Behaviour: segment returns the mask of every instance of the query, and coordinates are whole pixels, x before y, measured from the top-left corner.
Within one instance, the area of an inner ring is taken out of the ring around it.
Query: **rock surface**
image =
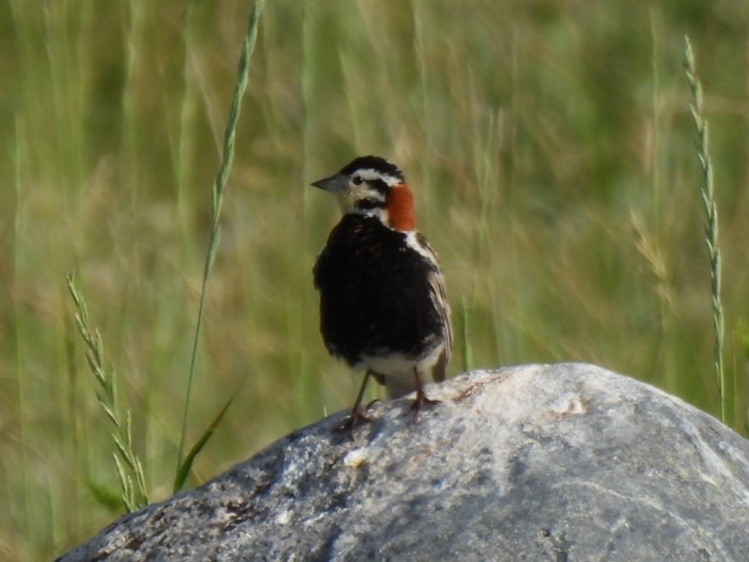
[[[61,557],[61,561],[230,560],[333,560],[588,561],[746,561],[749,557],[749,443],[708,415],[646,384],[583,363],[513,367],[491,372],[474,371],[427,389],[429,396],[442,401],[411,420],[408,398],[376,404],[369,410],[373,420],[357,429],[354,442],[339,428],[347,415],[341,412],[286,437],[203,486],[119,519],[88,542]]]

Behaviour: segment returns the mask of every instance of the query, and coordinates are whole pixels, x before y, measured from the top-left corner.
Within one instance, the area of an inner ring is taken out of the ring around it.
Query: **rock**
[[[442,384],[427,387],[428,396],[442,401],[411,418],[409,398],[377,403],[369,409],[373,420],[357,429],[354,442],[340,427],[347,415],[341,412],[281,439],[251,459],[198,488],[119,519],[88,542],[61,557],[62,561],[322,560],[606,561],[746,561],[749,557],[749,443],[710,416],[653,387],[591,365],[561,364],[524,366],[468,373]]]

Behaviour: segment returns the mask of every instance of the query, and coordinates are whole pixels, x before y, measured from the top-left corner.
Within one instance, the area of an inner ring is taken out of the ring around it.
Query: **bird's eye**
[[[361,185],[363,183],[363,179],[359,176],[357,175],[352,178],[352,183],[357,186]]]

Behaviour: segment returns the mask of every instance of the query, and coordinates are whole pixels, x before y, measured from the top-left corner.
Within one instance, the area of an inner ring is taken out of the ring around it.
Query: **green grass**
[[[708,123],[704,116],[702,88],[697,74],[692,47],[687,36],[685,40],[685,70],[693,97],[690,109],[695,126],[697,138],[697,154],[702,172],[703,181],[700,192],[705,220],[704,232],[710,268],[711,293],[713,320],[714,349],[713,354],[718,386],[720,391],[720,406],[721,418],[725,423],[729,423],[729,406],[733,397],[729,392],[726,373],[723,363],[723,349],[725,330],[724,315],[722,305],[721,283],[722,271],[721,255],[718,242],[718,218],[713,170],[709,147],[709,134]]]
[[[649,8],[621,0],[602,4],[479,0],[459,4],[437,0],[358,2],[275,0],[264,8],[219,225],[221,233],[207,287],[185,441],[195,444],[239,387],[232,405],[193,465],[188,485],[199,484],[289,431],[351,404],[359,380],[327,356],[317,331],[317,298],[311,283],[311,266],[338,214],[336,204],[307,183],[335,170],[357,154],[376,153],[398,162],[416,193],[420,225],[442,257],[458,340],[450,371],[521,363],[578,360],[593,362],[657,385],[720,417],[720,391],[715,378],[712,298],[700,196],[703,181],[689,106],[693,99],[682,69],[684,34],[690,36],[704,93],[701,117],[710,121],[710,149],[721,230],[724,396],[730,396],[727,420],[746,435],[749,302],[746,217],[749,213],[746,160],[749,65],[746,58],[749,5],[668,0]],[[94,533],[121,512],[110,424],[97,401],[97,382],[89,373],[64,275],[72,270],[119,378],[119,400],[132,416],[132,440],[152,502],[171,495],[207,247],[213,222],[211,192],[222,157],[222,146],[250,4],[237,1],[210,2],[44,3],[11,0],[0,8],[0,69],[9,85],[0,90],[0,214],[0,447],[0,560],[47,560]]]
[[[112,426],[112,455],[120,486],[119,498],[125,509],[129,512],[135,511],[149,504],[148,494],[142,462],[135,451],[132,436],[132,413],[126,408],[123,416],[117,390],[118,380],[116,372],[105,364],[103,344],[100,333],[90,326],[87,307],[84,299],[76,288],[72,274],[67,274],[66,280],[75,308],[75,318],[77,327],[86,348],[86,361],[97,384],[95,392],[100,406],[108,421]],[[96,491],[96,487],[91,488]]]
[[[221,164],[215,178],[211,195],[211,228],[205,259],[197,318],[186,388],[185,402],[177,456],[178,460],[174,488],[175,493],[181,489],[192,466],[194,459],[208,440],[228,409],[233,397],[225,405],[207,433],[203,434],[185,458],[184,454],[193,384],[205,306],[208,282],[219,244],[221,212],[224,194],[234,159],[236,134],[243,99],[249,80],[250,61],[255,46],[260,16],[265,0],[256,0],[250,16],[238,67],[238,73],[224,135]]]

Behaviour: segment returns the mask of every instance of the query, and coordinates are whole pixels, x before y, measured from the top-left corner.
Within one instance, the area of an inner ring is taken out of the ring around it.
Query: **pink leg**
[[[365,414],[365,410],[361,405],[363,397],[369,378],[373,373],[368,369],[365,374],[350,415],[350,417],[346,425],[352,430],[359,424],[363,422],[370,421],[370,418]]]
[[[436,404],[441,402],[438,400],[429,399],[424,392],[424,386],[421,373],[420,373],[415,366],[413,370],[416,387],[416,398],[411,408],[416,413],[424,406]]]

